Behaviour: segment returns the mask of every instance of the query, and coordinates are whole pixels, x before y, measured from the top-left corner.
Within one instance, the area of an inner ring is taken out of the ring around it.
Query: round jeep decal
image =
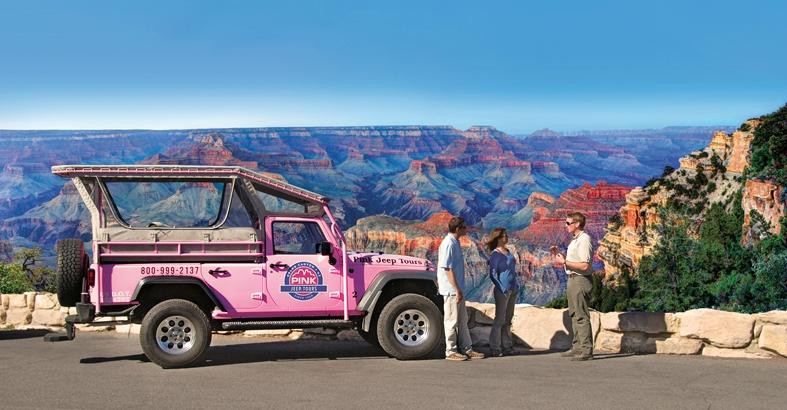
[[[281,292],[289,293],[294,299],[304,301],[312,299],[318,295],[318,293],[323,293],[327,291],[327,286],[323,284],[323,277],[318,267],[311,263],[307,262],[298,262],[290,267],[287,272],[284,279],[284,285],[281,286]]]

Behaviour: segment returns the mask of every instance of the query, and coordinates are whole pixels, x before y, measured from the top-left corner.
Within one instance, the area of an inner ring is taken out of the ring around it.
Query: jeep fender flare
[[[404,270],[402,271],[383,271],[378,274],[367,289],[357,306],[357,310],[366,312],[360,324],[361,330],[367,332],[369,331],[374,312],[380,299],[384,292],[386,286],[393,281],[402,280],[410,280],[420,282],[428,282],[437,289],[437,281],[436,272],[428,271],[422,271]]]
[[[203,281],[193,277],[178,277],[156,276],[152,276],[150,277],[145,277],[139,281],[131,297],[132,301],[137,300],[141,292],[146,286],[159,285],[195,285],[199,287],[211,301],[213,303],[222,311],[226,311],[226,310],[222,303],[217,299],[213,293]]]

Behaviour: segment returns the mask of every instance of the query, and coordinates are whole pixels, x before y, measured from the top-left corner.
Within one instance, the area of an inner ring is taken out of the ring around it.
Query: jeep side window
[[[253,221],[248,210],[239,196],[236,187],[236,191],[234,191],[227,219],[224,225],[226,227],[239,227],[244,228],[251,227],[255,227],[257,218]]]
[[[274,254],[318,254],[318,244],[325,241],[325,236],[317,223],[313,222],[274,222],[272,230],[273,236]]]
[[[219,222],[223,199],[230,189],[230,184],[222,182],[199,182],[115,181],[108,181],[105,185],[115,204],[120,217],[133,228],[147,228],[152,227],[167,228],[192,228],[209,227]]]

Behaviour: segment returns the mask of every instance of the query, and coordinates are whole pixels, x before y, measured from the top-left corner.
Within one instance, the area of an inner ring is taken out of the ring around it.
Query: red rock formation
[[[410,166],[410,170],[411,170],[417,173],[428,173],[432,174],[436,173],[436,166],[433,162],[417,160],[412,160]]]
[[[176,146],[169,149],[164,154],[157,154],[142,161],[140,163],[145,164],[190,165],[238,166],[247,167],[253,169],[257,169],[257,163],[252,161],[243,161],[235,158],[232,151],[225,146],[222,136],[215,134],[204,135],[193,139],[193,143],[185,146]]]
[[[755,222],[751,212],[756,211],[770,226],[769,232],[777,236],[781,231],[781,225],[780,221],[782,217],[787,216],[787,205],[783,199],[785,188],[769,181],[753,180],[747,180],[744,187],[742,202],[742,206],[744,211],[744,217],[743,230],[744,234],[743,239],[744,244],[750,244],[759,240],[761,235],[765,233],[764,227],[760,227],[754,226]]]
[[[617,213],[626,195],[631,188],[620,185],[614,185],[599,181],[595,186],[585,183],[582,187],[566,190],[554,203],[549,203],[550,198],[539,195],[533,202],[540,201],[545,202],[546,206],[538,208],[534,213],[533,222],[525,229],[514,234],[529,243],[544,247],[557,243],[566,243],[569,239],[565,229],[565,220],[568,214],[575,211],[583,213],[586,217],[585,229],[596,241],[602,237],[609,218]],[[545,210],[549,210],[547,214],[543,214]]]

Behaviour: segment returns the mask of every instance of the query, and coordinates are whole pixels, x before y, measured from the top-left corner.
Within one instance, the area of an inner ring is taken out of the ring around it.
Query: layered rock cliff
[[[626,197],[626,203],[620,208],[618,216],[609,221],[606,227],[606,234],[600,243],[598,255],[604,261],[606,280],[614,280],[624,266],[636,275],[642,257],[651,253],[660,239],[656,227],[659,223],[661,210],[680,209],[687,219],[689,236],[696,236],[703,222],[705,212],[714,204],[722,204],[730,212],[734,197],[740,193],[744,216],[743,234],[741,239],[744,244],[750,244],[762,237],[765,233],[779,234],[782,217],[786,216],[785,204],[786,197],[784,187],[771,180],[763,180],[748,174],[755,132],[762,123],[762,119],[752,119],[744,123],[739,130],[729,133],[720,131],[715,133],[706,147],[680,158],[678,170],[667,166],[661,177],[652,179],[643,187],[636,187]]]

